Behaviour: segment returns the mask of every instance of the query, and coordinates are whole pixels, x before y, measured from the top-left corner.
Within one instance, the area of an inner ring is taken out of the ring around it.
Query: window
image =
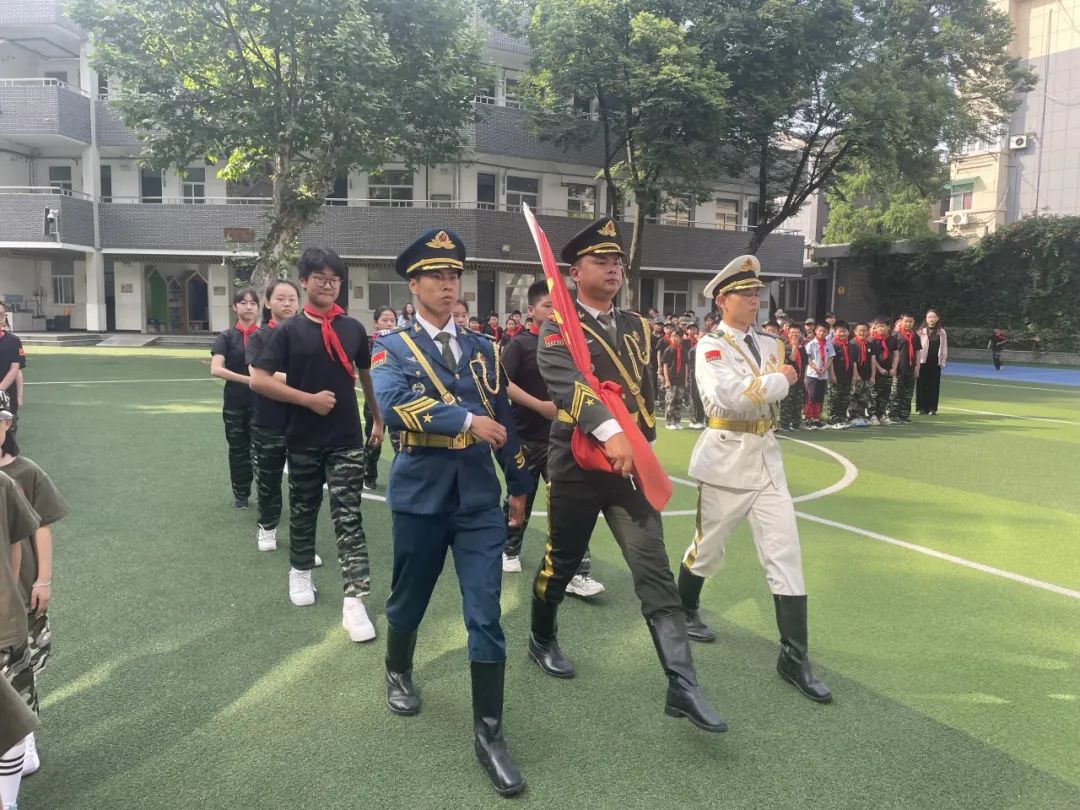
[[[952,186],[950,204],[950,211],[954,211],[971,210],[973,203],[973,197],[974,181],[967,183],[954,183]]]
[[[372,206],[401,207],[411,207],[413,198],[413,173],[409,170],[384,170],[371,173],[369,177],[369,194]]]
[[[539,186],[539,180],[535,178],[511,175],[506,175],[506,211],[520,211],[522,203],[526,203],[534,210],[538,209]]]
[[[109,84],[108,75],[99,72],[97,79],[97,86],[98,97],[101,99],[107,99],[109,95]]]
[[[478,208],[482,209],[495,210],[497,206],[496,187],[496,175],[492,173],[477,173],[477,196]]]
[[[72,175],[72,170],[70,166],[48,166],[49,186],[59,190],[69,192],[73,190]]]
[[[75,304],[74,268],[73,263],[62,264],[54,261],[52,269],[52,291],[54,304]]]
[[[381,306],[390,306],[398,313],[406,303],[412,301],[412,296],[407,282],[399,276],[393,268],[380,267],[378,268],[369,268],[368,277],[369,304],[372,311]]]
[[[162,175],[160,171],[143,168],[140,174],[140,198],[142,203],[162,203],[163,182]]]
[[[504,79],[504,93],[505,103],[506,107],[523,108],[523,103],[520,96],[520,86],[519,76],[515,73],[506,72]]]
[[[807,283],[805,279],[787,279],[785,282],[784,308],[801,310],[806,308],[806,293]]]
[[[493,68],[490,74],[481,80],[475,99],[475,102],[492,105],[496,103],[496,89],[495,72]]]
[[[754,227],[758,225],[759,213],[759,202],[755,200],[749,202],[747,208],[747,226]]]
[[[567,190],[567,210],[570,217],[592,220],[595,216],[596,204],[596,186],[591,184],[566,183],[565,186]]]
[[[44,76],[45,78],[54,80],[63,84],[68,85],[68,71],[45,71]]]
[[[344,206],[348,204],[348,176],[346,172],[341,172],[335,178],[329,196],[325,201],[327,205]]]
[[[739,205],[737,200],[727,199],[716,199],[716,216],[715,220],[716,228],[726,230],[737,230],[738,226]]]
[[[663,219],[663,224],[688,226],[693,222],[694,210],[694,204],[690,199],[683,197],[671,196],[667,198]]]
[[[504,287],[504,303],[500,325],[504,325],[509,314],[515,310],[519,310],[522,314],[522,323],[527,312],[528,302],[528,289],[538,278],[531,273],[507,274],[503,275]]]
[[[673,312],[678,316],[688,311],[689,301],[689,281],[685,278],[670,278],[663,280],[664,288],[662,314]]]
[[[430,196],[432,208],[453,208],[451,194],[431,194]]]
[[[105,164],[101,164],[100,169],[100,191],[101,201],[106,203],[112,202],[112,169],[111,165]]]
[[[578,117],[585,118],[593,118],[592,108],[593,97],[579,95],[575,94],[572,102],[574,110]]]
[[[186,175],[183,179],[183,202],[188,203],[201,204],[205,202],[205,168],[201,167],[193,167],[187,169]]]

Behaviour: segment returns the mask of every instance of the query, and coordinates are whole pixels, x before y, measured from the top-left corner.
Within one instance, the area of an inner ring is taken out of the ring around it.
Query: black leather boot
[[[727,724],[717,713],[704,696],[697,681],[691,658],[685,618],[681,612],[653,618],[647,621],[660,661],[667,676],[669,685],[666,698],[665,713],[673,717],[685,717],[693,724],[702,730],[719,733],[727,730]]]
[[[531,619],[531,631],[528,643],[528,656],[543,670],[550,675],[560,678],[572,678],[576,674],[573,665],[562,652],[557,640],[557,604],[542,601],[534,594],[532,598]]]
[[[497,792],[504,797],[515,796],[524,790],[525,782],[508,752],[502,730],[502,724],[505,662],[475,662],[471,663],[475,748],[476,756],[487,772]]]
[[[403,634],[388,626],[385,669],[386,702],[390,711],[398,715],[411,716],[419,712],[421,703],[419,695],[411,680],[413,655],[416,641],[416,633]]]
[[[807,595],[791,596],[774,594],[775,612],[781,639],[780,651],[777,664],[777,669],[780,676],[792,684],[809,699],[822,703],[832,702],[832,694],[828,687],[813,675],[811,663],[808,657]]]
[[[686,615],[687,631],[688,638],[705,643],[716,641],[716,633],[704,623],[700,616],[699,609],[700,593],[704,584],[705,579],[690,572],[684,565],[679,565],[678,589],[684,611]]]

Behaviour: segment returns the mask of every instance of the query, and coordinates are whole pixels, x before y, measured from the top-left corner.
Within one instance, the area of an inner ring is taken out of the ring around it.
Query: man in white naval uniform
[[[680,567],[678,585],[691,639],[708,642],[717,638],[699,615],[699,596],[705,580],[717,569],[723,559],[726,540],[742,518],[749,518],[754,541],[774,600],[780,639],[778,673],[813,701],[828,702],[833,698],[829,689],[814,677],[807,653],[807,602],[796,519],[775,432],[777,406],[797,379],[796,369],[783,363],[784,346],[778,339],[755,330],[759,302],[760,262],[753,256],[740,256],[723,269],[705,288],[705,295],[714,297],[723,319],[714,331],[702,337],[697,346],[696,380],[705,407],[707,429],[696,442],[688,471],[699,483],[697,530]]]

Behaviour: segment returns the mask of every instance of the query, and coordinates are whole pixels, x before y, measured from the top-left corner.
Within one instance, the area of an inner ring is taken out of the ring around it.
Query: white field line
[[[168,383],[191,382],[203,382],[217,379],[208,375],[204,377],[192,378],[158,379],[125,379],[103,380],[76,380],[54,381],[26,381],[25,386],[46,385],[84,385],[107,384],[136,383]]]
[[[1080,422],[1069,420],[1043,417],[1027,416],[997,412],[962,408],[950,405],[948,406],[941,406],[941,410],[949,410],[966,413],[1032,421],[1046,422],[1076,426],[1080,426]]]
[[[960,379],[945,376],[944,380],[951,384],[960,384],[990,387],[994,387],[1024,390],[1030,390],[1068,394],[1080,394],[1080,387],[1076,386],[1070,386],[1075,390],[1070,390],[1069,384],[1062,384],[1062,388],[1050,388],[1004,383],[991,383]]]

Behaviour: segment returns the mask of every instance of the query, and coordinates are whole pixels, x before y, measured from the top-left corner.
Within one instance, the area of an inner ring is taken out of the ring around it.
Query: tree
[[[618,218],[623,198],[633,199],[636,208],[627,265],[627,289],[631,304],[640,266],[646,221],[668,207],[707,200],[716,174],[716,161],[723,146],[726,78],[690,39],[685,21],[678,13],[678,3],[653,3],[630,0],[538,0],[531,22],[530,37],[536,54],[524,80],[529,118],[541,135],[563,144],[583,143],[601,137],[605,156],[601,173],[607,188],[609,213]],[[597,121],[583,109],[595,100]]]
[[[931,207],[935,201],[934,197],[924,194],[920,188],[900,178],[895,171],[879,170],[864,159],[853,161],[849,169],[837,172],[832,187],[826,194],[829,207],[829,216],[823,239],[827,243],[856,243],[867,238],[884,241],[932,239],[937,233],[930,228]]]
[[[393,159],[412,167],[451,159],[458,154],[482,70],[480,37],[468,23],[473,17],[470,0],[109,0],[76,0],[68,13],[94,36],[94,67],[119,80],[120,92],[109,98],[127,124],[145,138],[143,161],[152,168],[185,167],[198,158],[222,166],[218,175],[230,180],[268,178],[274,186],[269,230],[261,244],[252,280],[256,285],[285,274],[301,230],[318,216],[337,176],[349,170],[374,170]]]
[[[943,0],[929,4],[906,0],[884,3],[879,0],[806,0],[796,3],[773,0],[699,0],[692,30],[694,41],[715,59],[718,69],[730,76],[731,135],[741,157],[730,168],[756,177],[759,213],[750,249],[756,251],[766,236],[799,211],[810,195],[829,186],[838,171],[860,158],[925,190],[940,171],[944,157],[939,148],[957,149],[965,140],[993,137],[1017,104],[1017,95],[1033,87],[1034,75],[1006,52],[1012,35],[1007,15],[995,9],[991,0]]]

